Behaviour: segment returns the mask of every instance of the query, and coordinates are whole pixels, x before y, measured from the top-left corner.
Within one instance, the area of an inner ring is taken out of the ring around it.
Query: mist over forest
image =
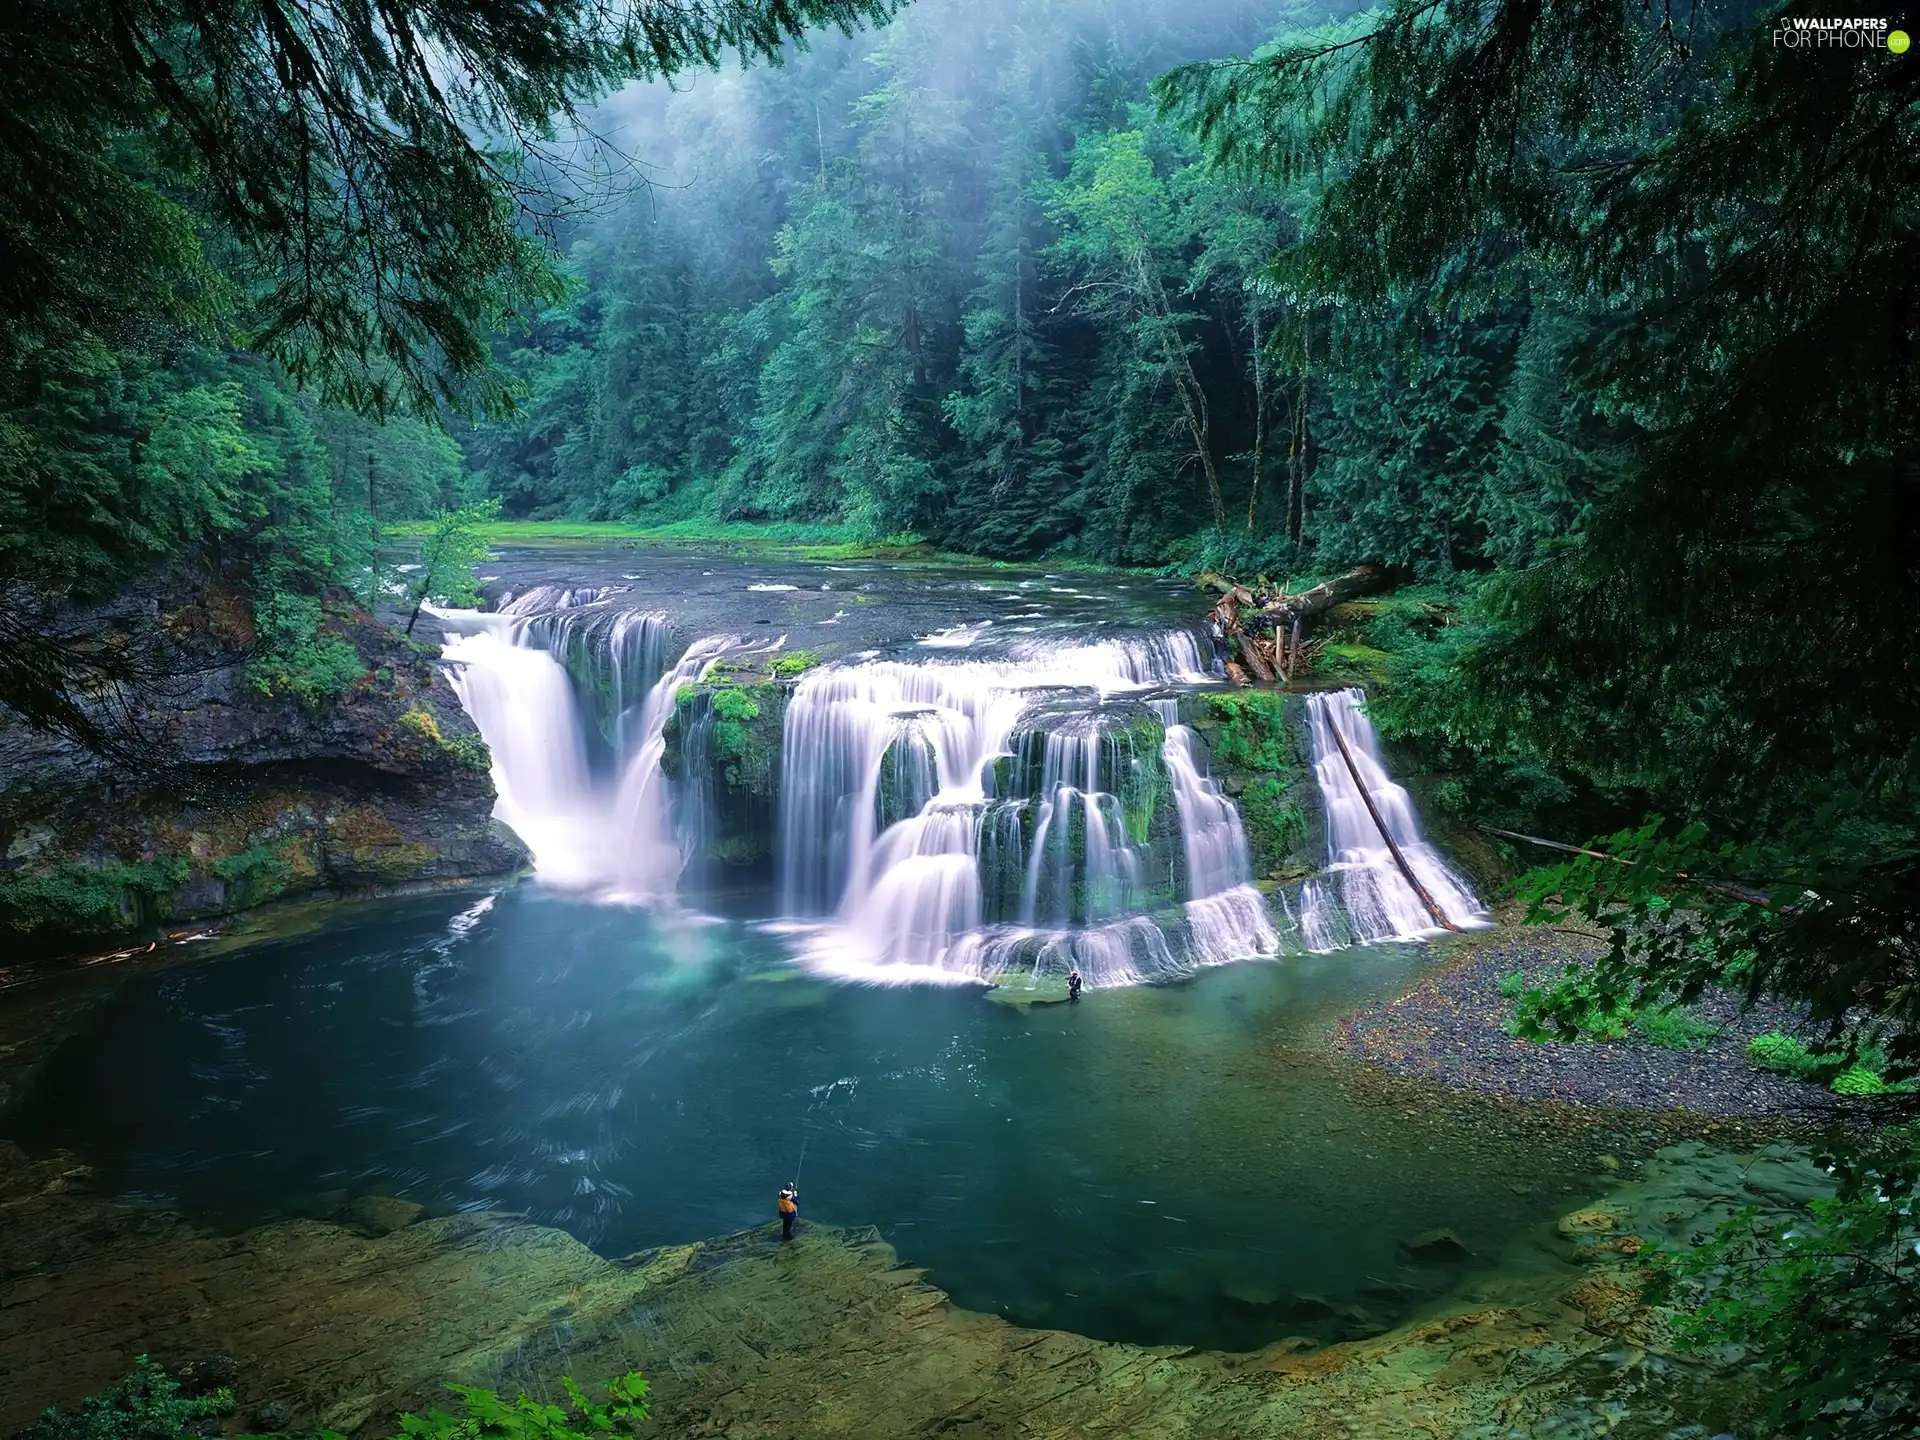
[[[1205,556],[1288,569],[1380,559],[1423,577],[1524,557],[1591,504],[1626,437],[1566,390],[1561,359],[1582,335],[1578,317],[1510,276],[1476,312],[1419,318],[1401,305],[1348,314],[1306,301],[1267,267],[1317,197],[1318,178],[1250,179],[1218,171],[1148,94],[1155,78],[1186,63],[1236,54],[1351,12],[1345,5],[931,2],[868,34],[818,37],[780,65],[630,89],[600,110],[595,133],[636,162],[566,248],[576,291],[498,349],[525,391],[523,415],[465,438],[471,464],[513,517],[650,520],[686,517],[847,522],[867,537],[906,534],[1000,558],[1054,553],[1150,566]]]

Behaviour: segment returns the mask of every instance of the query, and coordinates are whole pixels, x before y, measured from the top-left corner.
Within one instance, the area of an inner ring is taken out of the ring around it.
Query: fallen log
[[[1383,567],[1370,563],[1359,566],[1346,574],[1297,594],[1284,594],[1259,606],[1253,617],[1278,629],[1290,627],[1295,620],[1305,621],[1337,605],[1385,589],[1388,583],[1388,575]]]
[[[1583,847],[1481,824],[1480,829],[1489,834],[1546,848],[1630,867],[1637,863],[1630,859]],[[1775,908],[1770,895],[1753,887],[1696,876],[1683,871],[1675,871],[1674,878],[1713,892],[1769,909]],[[1782,913],[1795,913],[1794,907],[1786,907]]]
[[[1327,724],[1352,779],[1378,832],[1384,841],[1392,858],[1408,883],[1435,921],[1446,930],[1458,933],[1459,927],[1448,918],[1416,875],[1394,839],[1363,779],[1337,723],[1330,719]]]

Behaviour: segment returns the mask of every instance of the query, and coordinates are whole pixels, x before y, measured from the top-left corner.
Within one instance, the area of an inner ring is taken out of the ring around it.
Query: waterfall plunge
[[[1448,920],[1461,929],[1489,923],[1472,889],[1422,837],[1414,805],[1404,788],[1394,783],[1383,765],[1373,727],[1364,710],[1365,693],[1356,688],[1308,696],[1308,719],[1317,779],[1325,804],[1328,856],[1327,874],[1303,888],[1300,928],[1308,948],[1321,952],[1352,944],[1425,938],[1443,931],[1397,865],[1366,802],[1367,795],[1410,869]],[[1366,796],[1355,783],[1356,770]]]
[[[498,614],[436,610],[449,632],[443,651],[454,689],[490,747],[497,798],[495,814],[525,840],[542,881],[573,888],[601,889],[621,898],[670,897],[683,865],[671,819],[671,797],[660,766],[666,724],[681,690],[703,679],[721,656],[741,646],[732,636],[699,639],[671,666],[665,665],[669,628],[663,613],[613,610],[598,591],[541,586],[503,606]]]
[[[1062,970],[1077,964],[1092,986],[1137,983],[1278,949],[1255,889],[1237,812],[1194,762],[1191,733],[1175,722],[1174,701],[1138,702],[1143,691],[1208,680],[1193,635],[1173,634],[1037,649],[988,660],[871,663],[830,667],[804,677],[787,712],[783,741],[782,896],[785,913],[822,919],[802,947],[810,961],[831,973],[880,983],[989,981],[1016,965]],[[1182,836],[1187,885],[1183,914],[1151,915],[1143,826],[1151,823],[1153,786],[1162,778],[1172,791]],[[1136,739],[1149,727],[1158,739],[1149,749]]]

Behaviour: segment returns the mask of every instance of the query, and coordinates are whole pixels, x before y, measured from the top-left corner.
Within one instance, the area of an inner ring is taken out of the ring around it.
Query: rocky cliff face
[[[171,675],[129,704],[129,722],[151,764],[138,770],[110,763],[71,742],[0,720],[0,944],[19,950],[55,952],[126,940],[294,895],[363,893],[512,872],[527,860],[519,840],[490,816],[494,797],[486,748],[438,668],[436,647],[414,644],[367,615],[334,622],[366,662],[366,674],[347,693],[316,705],[264,694],[248,679],[243,619],[223,618],[219,591],[170,580],[139,588],[87,618],[114,644],[165,634]]]

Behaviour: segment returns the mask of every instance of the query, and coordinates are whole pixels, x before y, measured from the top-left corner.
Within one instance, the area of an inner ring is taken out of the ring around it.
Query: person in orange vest
[[[790,1240],[799,1214],[798,1191],[790,1184],[780,1190],[778,1198],[778,1210],[782,1225],[782,1241]]]

